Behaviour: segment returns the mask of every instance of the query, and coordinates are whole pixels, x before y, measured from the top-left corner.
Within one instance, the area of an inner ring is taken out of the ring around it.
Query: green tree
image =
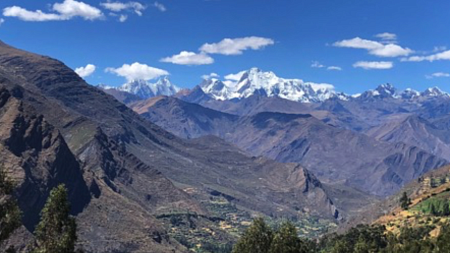
[[[450,214],[450,207],[448,201],[446,201],[443,206],[442,215],[445,216],[449,216]]]
[[[240,239],[234,247],[232,253],[268,253],[273,239],[273,233],[272,229],[268,226],[262,218],[256,218],[253,222],[251,226],[246,230]]]
[[[437,216],[438,215],[438,211],[437,211],[435,206],[434,203],[431,203],[430,206],[430,214],[434,216]]]
[[[403,210],[407,210],[409,207],[410,203],[410,199],[408,197],[406,192],[403,192],[403,194],[401,198],[400,199],[400,203],[401,207]]]
[[[11,195],[14,189],[14,184],[10,178],[7,175],[6,169],[0,166],[0,246],[5,240],[9,238],[12,233],[21,225],[21,213],[17,203]]]
[[[305,253],[310,252],[307,247],[307,244],[301,240],[298,236],[296,227],[290,222],[284,222],[280,227],[275,234],[270,248],[269,253]]]
[[[331,250],[330,253],[349,253],[354,252],[350,244],[344,240],[338,240],[334,245]]]
[[[357,253],[365,253],[369,252],[370,248],[370,247],[362,235],[361,234],[357,242],[354,247],[354,252]]]
[[[450,226],[448,223],[441,228],[441,231],[436,241],[436,252],[439,253],[446,253],[450,252]]]
[[[64,185],[59,185],[50,192],[50,195],[41,213],[41,220],[36,229],[35,234],[37,247],[35,248],[34,253],[75,253],[75,243],[77,239],[76,230],[76,223],[73,217],[69,216],[70,210],[70,203],[69,203],[67,190]]]

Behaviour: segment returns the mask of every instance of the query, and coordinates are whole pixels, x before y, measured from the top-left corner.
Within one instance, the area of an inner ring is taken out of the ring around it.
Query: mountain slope
[[[46,57],[38,56],[14,49],[1,43],[0,48],[0,60],[2,68],[0,70],[1,84],[26,110],[30,118],[44,119],[50,127],[61,131],[60,139],[68,143],[68,148],[64,149],[64,145],[56,147],[43,156],[48,159],[54,156],[55,162],[43,160],[39,163],[32,161],[40,158],[36,154],[42,128],[36,125],[28,130],[24,129],[17,133],[18,138],[29,133],[29,138],[32,143],[30,152],[4,156],[3,159],[13,159],[15,155],[30,163],[18,167],[13,175],[25,174],[24,182],[19,185],[18,195],[20,207],[34,204],[24,209],[24,221],[30,231],[36,224],[38,215],[48,193],[58,182],[65,182],[72,193],[76,188],[89,189],[87,201],[85,194],[75,194],[71,201],[78,218],[80,238],[80,245],[89,252],[108,252],[112,250],[141,249],[150,248],[156,252],[172,252],[178,248],[177,253],[186,251],[174,241],[166,237],[159,241],[154,240],[155,235],[166,235],[164,227],[154,218],[153,213],[160,208],[170,208],[181,202],[189,210],[201,212],[202,208],[184,192],[174,187],[172,183],[153,168],[147,166],[126,152],[123,147],[109,137],[101,134],[104,130],[114,133],[114,129],[103,127],[104,122],[110,121],[116,115],[120,115],[120,104],[96,89],[85,84],[76,74],[59,62]],[[40,163],[45,165],[55,163],[49,173],[42,173]],[[13,150],[20,146],[23,141],[18,140],[10,144]],[[23,121],[23,116],[12,118],[15,125]],[[74,172],[66,175],[65,170],[78,168],[78,177]],[[155,201],[144,201],[147,195],[154,195]],[[37,202],[29,192],[36,194],[42,192]],[[41,184],[37,186],[27,185],[28,181]],[[9,135],[4,135],[1,140],[10,140]],[[42,180],[35,180],[36,175],[41,175]],[[52,180],[65,175],[66,179]],[[116,103],[117,107],[107,108]],[[146,183],[139,185],[140,179]],[[96,117],[104,119],[97,122]],[[88,101],[87,96],[95,100]],[[105,225],[105,217],[109,217]],[[160,184],[166,187],[160,189]],[[130,216],[131,211],[136,215]],[[96,104],[99,100],[102,105]]]
[[[193,92],[183,96],[178,96],[182,100],[191,103],[195,103],[211,109],[227,113],[244,116],[245,115],[252,115],[261,112],[276,112],[297,114],[302,113],[307,113],[311,111],[309,104],[300,103],[276,97],[269,97],[259,94],[255,94],[246,98],[235,100],[230,100],[220,101],[211,99],[205,94],[197,89]]]
[[[254,155],[262,155],[283,162],[295,162],[303,165],[310,170],[321,180],[325,182],[343,183],[370,193],[383,196],[393,193],[406,183],[431,169],[439,167],[448,161],[432,155],[416,147],[399,143],[392,144],[378,141],[362,134],[328,125],[308,114],[288,114],[268,112],[241,117],[237,120],[227,119],[226,123],[209,125],[219,127],[208,131],[191,133],[192,137],[208,134],[214,134],[232,143]],[[145,112],[138,111],[152,122],[163,125],[169,130],[182,136],[187,136],[186,131],[193,128],[189,125],[196,122],[189,118],[194,113],[189,111],[195,109],[196,118],[206,110],[181,102],[177,103],[174,111],[184,111],[181,115],[172,111],[170,107],[176,103],[160,105],[157,103],[147,106]],[[216,111],[214,115],[226,119],[225,114]]]
[[[21,210],[25,213],[23,224],[29,229],[33,229],[39,220],[39,211],[44,205],[50,189],[61,183],[65,184],[70,188],[69,197],[75,208],[71,210],[73,214],[79,213],[90,201],[90,196],[87,185],[83,177],[83,172],[79,163],[68,147],[58,130],[48,123],[42,115],[37,115],[33,108],[23,103],[16,96],[21,96],[22,90],[18,87],[14,87],[11,91],[1,86],[0,91],[0,137],[1,141],[0,148],[2,165],[16,176],[15,178],[19,183],[18,193]]]
[[[243,120],[236,129],[237,131],[232,134],[230,140],[242,148],[250,151],[254,154],[264,155],[282,162],[297,162],[312,170],[321,180],[337,182],[344,179],[346,184],[356,187],[361,190],[378,195],[387,195],[395,191],[404,184],[417,177],[428,170],[442,166],[446,161],[428,154],[424,151],[412,146],[397,144],[393,145],[376,141],[363,135],[329,126],[312,117],[271,113],[262,113]],[[372,176],[367,178],[367,174]]]
[[[450,160],[450,145],[439,137],[445,134],[428,121],[414,115],[402,115],[396,115],[392,117],[384,124],[373,128],[367,131],[366,134],[378,140],[386,141],[396,143],[401,142],[418,147],[440,157]]]
[[[432,203],[438,212],[444,202],[450,203],[450,197],[449,193],[450,185],[450,166],[445,166],[427,173],[416,180],[411,182],[403,187],[399,192],[380,202],[369,205],[362,210],[359,215],[352,217],[345,226],[340,227],[342,230],[361,223],[371,224],[372,223],[385,225],[388,231],[398,233],[400,227],[407,225],[414,228],[430,226],[435,227],[431,232],[431,236],[439,234],[439,227],[448,222],[448,216],[441,216],[437,214],[430,213],[430,207]],[[407,196],[411,201],[407,210],[402,210],[400,198],[405,192]]]
[[[156,118],[158,125],[165,129],[169,129],[174,133],[184,138],[193,138],[205,135],[212,134],[220,136],[222,134],[214,129],[230,128],[233,122],[239,118],[234,115],[218,112],[195,104],[187,103],[181,100],[171,97],[156,97],[150,99],[138,102],[132,103],[129,106],[135,111],[145,117],[152,118]],[[180,124],[172,119],[174,118],[183,119],[183,124]],[[166,113],[168,107],[170,110]]]

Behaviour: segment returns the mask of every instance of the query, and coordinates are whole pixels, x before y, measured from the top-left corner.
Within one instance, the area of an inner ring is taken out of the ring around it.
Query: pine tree
[[[407,210],[409,207],[410,203],[410,199],[408,197],[406,192],[403,192],[403,194],[401,198],[400,199],[400,203],[401,207],[403,210]]]
[[[370,247],[367,243],[363,236],[361,235],[360,235],[357,242],[356,243],[354,247],[354,253],[365,253],[369,252]]]
[[[21,224],[21,213],[16,201],[15,201],[11,195],[14,189],[14,184],[8,177],[6,171],[3,167],[0,167],[0,246]]]
[[[443,206],[443,208],[442,215],[445,216],[449,216],[450,214],[450,207],[448,202],[446,201]]]
[[[306,253],[310,251],[308,251],[306,243],[304,242],[298,237],[296,227],[290,222],[283,223],[275,234],[270,248],[269,253]]]
[[[449,224],[442,226],[439,236],[437,237],[436,244],[437,250],[436,248],[435,252],[442,253],[448,253],[450,250],[450,228]]]
[[[430,205],[430,214],[434,216],[437,216],[438,214],[438,213],[434,204],[432,202]]]
[[[64,185],[59,185],[50,192],[50,195],[41,213],[41,220],[35,231],[37,247],[33,253],[75,253],[75,243],[77,239],[76,230],[76,223],[74,218],[69,216],[70,210],[70,203],[69,203],[67,190]]]
[[[349,244],[349,243],[344,240],[338,240],[334,245],[331,250],[330,253],[348,253],[353,252],[352,248]]]
[[[256,218],[253,222],[251,226],[245,231],[241,238],[234,247],[232,253],[268,253],[273,239],[273,232],[271,228],[264,222],[263,218]]]

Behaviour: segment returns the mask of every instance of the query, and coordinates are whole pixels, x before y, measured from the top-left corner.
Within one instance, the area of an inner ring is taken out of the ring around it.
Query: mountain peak
[[[160,78],[159,78],[157,82],[155,83],[167,84],[171,84],[171,83],[168,76],[164,76]]]
[[[158,79],[156,83],[149,83],[148,81],[137,79],[124,84],[119,87],[113,87],[104,85],[98,87],[105,89],[115,89],[120,91],[124,91],[138,96],[144,99],[162,95],[169,96],[175,95],[178,91],[182,90],[180,88],[170,82],[168,76],[165,76]]]
[[[388,83],[384,84],[382,84],[377,87],[376,89],[381,97],[396,97],[397,95],[397,90],[392,84]]]
[[[251,68],[246,72],[251,73],[255,73],[262,72],[262,70],[256,67],[253,67]]]
[[[199,86],[203,91],[204,93],[208,94],[217,100],[226,100],[229,95],[229,90],[227,86],[221,81],[215,78],[211,78],[209,79],[205,79]]]
[[[449,95],[448,93],[444,92],[439,88],[435,86],[427,89],[423,92],[420,94],[423,96],[429,97],[446,96],[448,97]]]
[[[399,96],[397,92],[397,90],[392,84],[388,83],[384,84],[380,84],[376,89],[367,91],[358,96],[353,96],[351,97],[359,99],[374,98],[380,99],[389,98],[398,98]]]
[[[396,89],[393,85],[389,83],[387,83],[379,85],[376,89],[379,90],[394,91],[396,91]]]
[[[270,97],[279,97],[288,100],[309,103],[310,102],[320,102],[336,95],[333,86],[328,84],[320,84],[305,82],[299,79],[286,79],[278,77],[274,72],[266,72],[258,68],[252,68],[243,72],[243,74],[239,80],[231,84],[223,82],[217,79],[204,80],[200,86],[206,94],[210,95],[215,98],[221,100],[241,99],[249,97],[253,95],[262,95]]]
[[[410,88],[408,88],[404,90],[401,94],[401,98],[406,99],[410,99],[415,98],[420,96],[420,92],[417,91]]]

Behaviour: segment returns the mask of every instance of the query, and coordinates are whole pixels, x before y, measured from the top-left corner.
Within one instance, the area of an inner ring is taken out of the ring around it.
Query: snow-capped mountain
[[[180,88],[175,85],[171,83],[167,76],[166,77],[160,78],[157,82],[150,85],[155,96],[165,95],[166,96],[170,96],[174,95],[182,89]]]
[[[425,97],[439,97],[441,96],[450,97],[450,94],[447,93],[441,90],[437,87],[433,87],[425,90],[424,92],[420,93],[420,96]]]
[[[162,95],[169,96],[175,95],[175,94],[182,89],[171,83],[168,77],[164,77],[160,79],[155,83],[150,83],[144,80],[136,80],[126,83],[119,87],[114,87],[103,85],[99,85],[100,88],[105,89],[115,89],[121,91],[127,92],[138,96],[144,99]]]
[[[406,99],[413,99],[419,97],[421,95],[420,92],[417,91],[409,88],[405,89],[401,94],[401,98]]]
[[[272,72],[264,72],[257,68],[253,68],[244,72],[239,80],[235,82],[224,82],[217,79],[213,79],[205,80],[200,86],[205,93],[218,100],[228,100],[237,98],[240,99],[249,97],[254,94],[264,94],[270,97],[276,96],[284,99],[306,103],[313,102],[321,102],[333,97],[339,97],[343,99],[348,99],[348,96],[342,93],[335,92],[334,87],[329,84],[325,84],[309,82],[305,82],[300,79],[287,79],[278,77]]]
[[[307,82],[300,79],[287,79],[278,77],[272,72],[264,72],[257,68],[253,68],[249,70],[241,72],[241,77],[236,81],[227,80],[223,81],[216,78],[206,79],[199,85],[203,92],[214,99],[220,100],[243,99],[255,95],[273,97],[278,97],[289,100],[305,103],[311,103],[322,102],[331,99],[337,99],[345,101],[355,99],[361,100],[370,99],[385,99],[389,98],[409,100],[418,99],[426,99],[436,97],[450,98],[450,95],[436,87],[430,88],[422,92],[411,89],[400,91],[389,83],[380,85],[376,89],[366,91],[360,94],[348,95],[344,93],[335,91],[334,86],[330,84]]]
[[[223,82],[215,78],[210,78],[212,79],[206,79],[199,85],[203,92],[213,97],[214,99],[219,100],[226,100],[230,99],[230,95],[232,91],[232,88],[228,86]]]
[[[383,84],[379,85],[376,89],[372,90],[369,90],[364,92],[357,97],[359,99],[378,98],[398,98],[402,96],[399,94],[397,89],[392,85],[388,83],[387,84]]]
[[[277,97],[288,100],[304,103],[319,103],[331,99],[336,99],[345,101],[352,100],[392,99],[415,100],[419,100],[439,98],[450,98],[450,94],[443,91],[436,87],[429,88],[422,92],[411,89],[400,91],[389,83],[380,85],[375,89],[366,91],[360,94],[348,95],[342,92],[337,92],[332,84],[308,82],[299,79],[289,79],[278,77],[272,72],[265,72],[257,68],[252,68],[248,70],[240,72],[237,79],[232,80],[228,79],[223,81],[216,78],[205,79],[198,87],[201,92],[206,96],[216,100],[222,100],[243,99],[254,95],[270,97]],[[98,85],[98,87],[104,90],[115,90],[130,93],[144,99],[162,95],[169,96],[173,96],[182,89],[171,83],[168,77],[164,77],[153,83],[143,80],[137,80],[126,83],[119,87],[114,87],[103,85]]]
[[[147,82],[148,81],[140,80],[136,80],[131,82],[126,83],[120,87],[117,87],[116,89],[134,94],[142,98],[147,98],[154,97],[155,95],[152,88],[152,84]]]
[[[411,100],[418,99],[425,99],[435,97],[449,98],[450,94],[443,91],[436,87],[429,88],[422,92],[417,91],[409,88],[402,91],[397,90],[394,86],[388,83],[389,84],[385,84],[379,85],[376,89],[367,91],[357,96],[352,96],[353,98],[362,99],[367,99],[371,98],[378,99],[392,98],[397,99]]]

